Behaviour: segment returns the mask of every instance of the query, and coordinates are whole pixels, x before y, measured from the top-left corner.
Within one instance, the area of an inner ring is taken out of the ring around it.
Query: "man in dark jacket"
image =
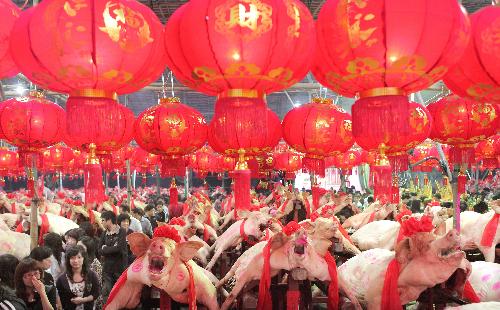
[[[104,211],[101,215],[102,222],[106,230],[101,237],[98,248],[102,257],[102,261],[103,295],[103,302],[105,303],[112,288],[121,274],[127,267],[128,259],[126,235],[126,231],[116,224],[116,215],[111,211]]]

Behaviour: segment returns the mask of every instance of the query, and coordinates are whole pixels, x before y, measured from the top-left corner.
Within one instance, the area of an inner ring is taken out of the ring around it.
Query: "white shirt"
[[[138,220],[132,216],[130,216],[130,225],[129,227],[132,231],[137,232],[143,232],[142,230],[142,226],[139,220]]]

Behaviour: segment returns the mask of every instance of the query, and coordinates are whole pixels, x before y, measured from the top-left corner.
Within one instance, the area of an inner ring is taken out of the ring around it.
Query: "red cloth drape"
[[[381,305],[381,309],[388,310],[401,310],[401,303],[399,294],[398,289],[398,280],[400,268],[399,263],[395,257],[389,264],[386,271],[382,293]]]
[[[272,302],[271,295],[269,291],[271,283],[270,268],[271,243],[271,241],[268,241],[262,252],[263,258],[263,264],[262,275],[259,284],[259,292],[258,299],[257,310],[272,310]]]
[[[337,272],[337,268],[334,257],[332,256],[330,252],[327,252],[324,258],[326,262],[328,267],[328,271],[331,279],[328,290],[328,310],[334,310],[338,309],[339,305],[338,279]]]
[[[481,241],[481,245],[484,246],[490,247],[493,245],[493,241],[495,237],[499,222],[500,216],[500,214],[495,213],[492,218],[487,224],[484,229]]]

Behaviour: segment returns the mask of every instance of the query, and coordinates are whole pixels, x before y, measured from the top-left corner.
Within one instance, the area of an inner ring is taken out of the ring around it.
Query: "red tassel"
[[[304,157],[302,161],[303,165],[303,168],[309,171],[309,172],[313,172],[316,175],[323,177],[325,176],[325,164],[324,159],[313,158],[309,157]]]
[[[27,196],[30,198],[34,197],[34,192],[35,188],[34,184],[34,180],[30,178],[28,178],[27,181],[27,189],[28,191]]]
[[[320,188],[317,186],[313,186],[311,190],[312,190],[312,199],[314,210],[315,211],[319,208],[320,192]]]
[[[399,187],[397,186],[392,186],[392,192],[391,203],[395,203],[395,204],[399,203],[400,199],[399,191]]]
[[[467,178],[466,175],[461,172],[460,172],[457,178],[457,190],[459,195],[462,195],[460,194],[465,193],[466,187]]]
[[[192,268],[189,264],[190,263],[185,262],[184,264],[187,269],[189,276],[188,300],[189,306],[189,310],[196,310],[197,308],[196,293],[196,288],[194,282],[194,276]]]
[[[93,224],[95,223],[95,216],[93,211],[91,207],[89,205],[87,209],[88,210],[89,218],[90,223]]]
[[[234,184],[235,208],[237,213],[239,209],[240,210],[250,210],[250,192],[251,174],[251,170],[236,170],[233,172]]]
[[[300,295],[300,291],[294,290],[288,290],[286,295],[287,297],[287,305],[286,309],[289,310],[297,310],[299,309]]]
[[[374,198],[379,201],[383,203],[389,202],[392,195],[392,171],[390,166],[372,166],[373,174],[373,178]]]
[[[39,242],[38,240],[39,245],[43,245],[44,243],[44,242],[43,238],[45,234],[49,233],[49,227],[50,227],[47,215],[45,214],[43,214],[40,216],[42,221],[40,228],[39,237]]]
[[[334,310],[339,309],[339,300],[338,283],[337,268],[334,257],[332,256],[330,252],[327,252],[324,258],[327,264],[330,277],[330,282],[328,290],[328,310]]]
[[[409,158],[407,153],[401,153],[403,154],[392,155],[388,155],[388,158],[393,171],[397,173],[402,172],[408,170],[409,166]]]
[[[500,218],[500,214],[495,213],[491,219],[487,224],[483,232],[481,242],[481,246],[492,247],[494,238],[496,235],[496,231],[497,231]]]
[[[462,147],[455,146],[451,148],[450,147],[449,153],[450,163],[453,164],[462,165],[460,164],[465,164],[469,165],[475,162],[475,150],[473,144],[472,146]]]
[[[130,205],[131,210],[135,209],[136,207],[134,201],[133,197],[132,199],[131,197],[131,207]]]
[[[263,259],[263,266],[261,278],[259,284],[259,288],[257,310],[272,310],[272,300],[271,295],[269,291],[271,283],[270,268],[271,245],[271,241],[268,241],[264,248],[262,253]]]
[[[474,289],[468,280],[465,283],[463,294],[463,297],[467,299],[473,303],[479,303],[480,301],[480,300],[476,293]]]
[[[170,199],[169,203],[170,207],[174,207],[178,205],[178,191],[176,186],[174,185],[176,184],[172,184],[169,190],[170,195]]]
[[[386,310],[401,310],[401,303],[399,294],[398,290],[399,264],[395,257],[389,264],[386,271],[382,293],[381,306],[380,308]]]
[[[185,173],[186,164],[184,159],[181,157],[171,157],[163,156],[161,159],[161,167],[160,172],[162,177],[166,177],[183,176]]]
[[[107,200],[104,193],[104,186],[102,178],[102,171],[101,167],[99,163],[94,163],[92,164],[85,164],[85,180],[84,184],[85,184],[84,188],[85,192],[85,202],[88,204],[94,203],[99,203],[103,202]]]
[[[494,169],[498,167],[499,167],[499,162],[497,158],[483,158],[482,160],[482,164],[484,168],[490,169]]]

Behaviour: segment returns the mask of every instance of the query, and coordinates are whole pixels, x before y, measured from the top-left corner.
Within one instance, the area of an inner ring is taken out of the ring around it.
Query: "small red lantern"
[[[134,92],[155,81],[164,69],[164,44],[162,24],[151,9],[137,1],[127,1],[123,0],[107,1],[88,0],[72,2],[64,0],[49,0],[23,11],[13,28],[10,42],[12,54],[15,62],[23,74],[36,84],[44,88],[59,92],[82,96],[89,89],[121,94]]]
[[[17,153],[9,150],[5,147],[0,147],[0,175],[3,176],[7,176],[15,167],[16,169],[17,159]]]
[[[151,171],[155,166],[158,162],[158,156],[150,153],[141,148],[136,148],[131,160],[134,164],[135,167],[139,173],[147,173]]]
[[[430,138],[435,141],[453,146],[450,151],[450,161],[454,164],[470,164],[474,162],[474,144],[496,133],[498,120],[500,113],[498,105],[489,103],[483,103],[461,98],[456,95],[450,95],[442,99],[427,106],[434,120],[434,124],[431,131]]]
[[[19,71],[16,66],[12,58],[9,46],[10,35],[12,30],[13,25],[19,16],[20,12],[19,8],[10,0],[0,0],[0,20],[2,20],[0,28],[0,80],[9,77],[16,75]]]
[[[352,123],[350,115],[340,108],[334,105],[332,99],[327,99],[315,98],[312,102],[290,110],[285,117],[282,124],[284,140],[293,148],[297,151],[305,154],[303,161],[303,166],[310,171],[321,176],[325,174],[324,158],[338,152],[345,152],[352,146],[354,142],[352,134]]]
[[[21,156],[20,165],[28,164],[24,155],[32,153],[36,153],[42,149],[61,141],[64,135],[66,125],[65,118],[65,112],[61,107],[50,101],[44,98],[42,93],[34,91],[27,97],[13,98],[8,100],[3,103],[3,109],[0,118],[0,125],[7,141],[11,144],[17,146]]]
[[[216,169],[215,162],[216,164],[215,158],[215,154],[213,150],[208,146],[203,146],[202,148],[189,156],[189,167],[195,171],[199,178],[205,178],[209,172],[214,172]]]
[[[470,15],[471,25],[471,39],[467,47],[463,56],[456,66],[452,67],[448,73],[443,79],[446,85],[456,94],[462,97],[467,97],[478,101],[500,103],[500,48],[498,42],[498,33],[500,25],[500,6],[488,6]]]
[[[499,164],[498,160],[500,157],[500,135],[495,135],[490,137],[485,140],[478,143],[475,150],[476,158],[482,160],[483,167],[493,169],[498,168]]]
[[[361,164],[361,150],[352,148],[351,149],[343,153],[336,155],[336,167],[343,170],[345,175],[351,175],[352,173],[352,169],[357,166]]]
[[[273,153],[274,163],[274,169],[283,171],[287,174],[293,174],[302,168],[302,155],[290,149],[289,150]]]
[[[73,151],[72,149],[61,144],[58,144],[54,146],[47,149],[43,152],[44,160],[44,169],[53,169],[59,171],[69,163],[73,158]]]
[[[152,107],[141,113],[135,122],[135,141],[145,150],[151,153],[162,156],[162,176],[184,175],[185,171],[185,164],[183,156],[193,152],[203,146],[207,138],[207,127],[205,119],[198,111],[180,102],[179,98],[162,98],[157,106]]]

